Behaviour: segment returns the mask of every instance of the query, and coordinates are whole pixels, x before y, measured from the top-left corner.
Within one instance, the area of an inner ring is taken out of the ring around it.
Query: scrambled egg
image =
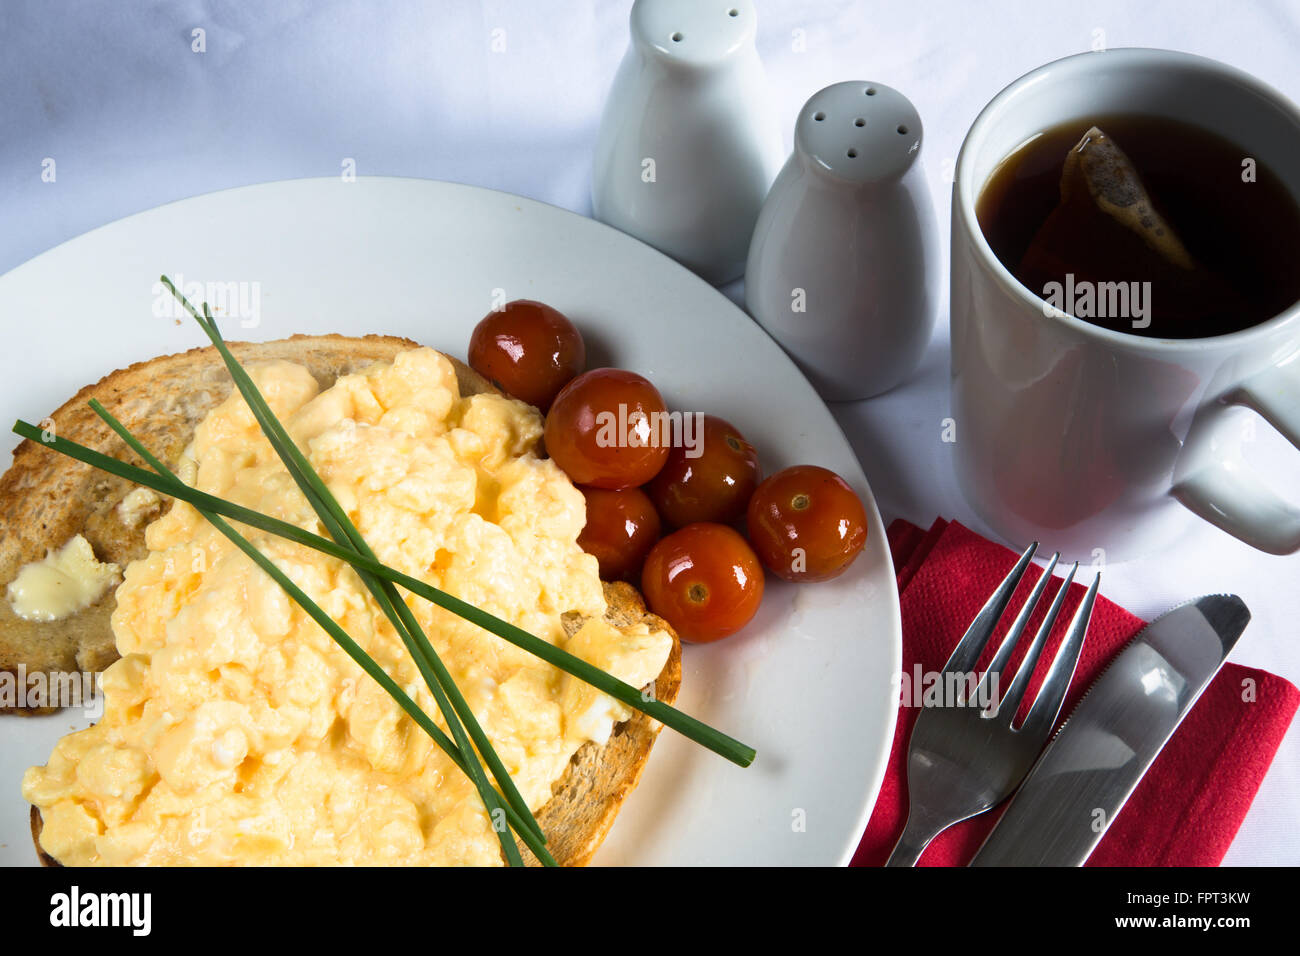
[[[112,622],[121,659],[104,673],[105,713],[99,724],[61,739],[46,766],[27,770],[22,793],[44,816],[43,847],[64,864],[500,864],[500,846],[473,785],[383,691],[264,573],[189,506],[179,502],[145,530],[150,555],[127,566]],[[641,626],[619,631],[608,625],[596,561],[575,544],[585,519],[584,498],[553,463],[535,454],[543,425],[535,409],[491,394],[460,398],[453,366],[437,352],[419,348],[320,390],[306,368],[283,362],[249,366],[250,375],[382,562],[433,584],[572,652],[638,687],[656,678],[671,651],[670,635]],[[542,807],[575,751],[587,740],[602,741],[631,710],[518,648],[417,597],[407,600],[532,809]],[[198,426],[187,464],[198,488],[319,532],[319,524],[236,391]],[[396,679],[429,715],[437,706],[400,640],[350,567],[304,547],[237,525]],[[571,610],[589,619],[570,640],[561,629],[561,615]]]

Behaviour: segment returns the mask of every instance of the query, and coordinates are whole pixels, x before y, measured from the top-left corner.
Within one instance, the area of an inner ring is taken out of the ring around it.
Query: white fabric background
[[[627,41],[628,0],[447,0],[366,2],[287,0],[0,0],[0,273],[91,228],[165,202],[228,187],[279,179],[339,174],[344,157],[355,158],[358,175],[403,175],[465,182],[514,192],[589,214],[590,155],[604,96]],[[832,81],[870,78],[896,87],[912,98],[925,123],[924,157],[943,236],[948,234],[949,172],[965,131],[982,105],[1007,83],[1038,64],[1094,46],[1162,46],[1215,57],[1246,69],[1300,101],[1300,0],[1149,0],[1129,3],[1070,0],[807,0],[758,0],[759,44],[788,146],[794,117],[806,97]],[[1147,618],[1199,592],[1231,590],[1244,596],[1256,617],[1233,659],[1275,671],[1300,684],[1300,557],[1265,557],[1205,526],[1162,555],[1108,568],[1104,593]],[[955,486],[939,423],[948,414],[946,313],[921,368],[912,382],[877,400],[834,407],[860,458],[887,519],[901,516],[926,525],[939,513],[977,526]],[[1300,731],[1292,729],[1225,863],[1300,864]],[[1254,456],[1294,482],[1300,460],[1265,433]],[[206,30],[206,53],[191,52],[193,28]],[[42,160],[56,160],[57,182],[41,182]],[[21,330],[3,328],[0,347],[15,347]]]

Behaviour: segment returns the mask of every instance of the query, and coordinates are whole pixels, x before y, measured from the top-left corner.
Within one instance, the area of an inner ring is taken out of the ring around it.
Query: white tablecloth
[[[88,229],[165,202],[228,187],[278,179],[338,174],[345,159],[354,159],[358,175],[401,175],[466,182],[515,192],[589,214],[590,156],[603,99],[626,44],[629,1],[346,2],[342,0],[191,0],[185,1],[5,0],[0,10],[0,273]],[[759,1],[759,44],[789,146],[793,119],[806,97],[832,81],[869,78],[897,87],[913,100],[925,122],[924,155],[944,236],[948,231],[949,174],[965,131],[982,105],[1009,81],[1043,62],[1101,45],[1169,47],[1237,64],[1300,101],[1300,1],[1149,0],[1139,3],[1066,0]],[[1300,681],[1300,557],[1266,557],[1205,526],[1163,555],[1108,568],[1103,593],[1144,617],[1201,592],[1235,590],[1251,605],[1255,619],[1232,658]],[[887,520],[900,516],[927,525],[937,513],[978,526],[956,487],[940,424],[948,414],[946,314],[914,381],[879,399],[834,408],[858,454]],[[1300,732],[1292,728],[1225,863],[1300,864]],[[1300,460],[1265,429],[1252,455],[1285,477],[1300,473]],[[0,328],[0,347],[14,347],[22,330]],[[42,180],[53,159],[55,182]]]

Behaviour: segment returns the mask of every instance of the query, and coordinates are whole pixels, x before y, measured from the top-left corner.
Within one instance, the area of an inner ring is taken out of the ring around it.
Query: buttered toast
[[[123,565],[144,554],[143,528],[158,513],[141,515],[119,507],[132,486],[25,442],[15,454],[15,465],[0,484],[0,521],[4,522],[3,580],[10,581],[18,568],[78,533],[88,539],[99,559]],[[57,433],[131,462],[133,456],[83,404],[91,396],[99,399],[151,448],[173,461],[191,440],[196,424],[231,392],[229,377],[212,349],[149,361],[116,373],[78,395],[53,416]],[[550,838],[549,849],[560,863],[585,863],[599,844],[621,804],[636,783],[659,726],[637,712],[617,726],[605,744],[585,743],[572,758],[537,818]],[[117,656],[108,622],[114,602],[111,590],[100,602],[64,620],[39,625],[11,615],[0,623],[0,666],[31,670],[102,669]],[[341,374],[390,359],[416,343],[387,337],[352,338],[301,337],[263,345],[231,345],[240,362],[282,358],[305,366],[324,388]],[[647,615],[639,595],[628,585],[605,585],[606,620],[616,628],[647,619],[658,632],[673,633],[662,622]],[[680,646],[674,634],[671,653],[656,682],[655,696],[662,701],[674,701],[680,678]],[[462,395],[492,391],[491,387],[460,363],[453,363]],[[582,621],[564,620],[565,631],[572,635]],[[33,829],[39,834],[40,817],[33,812]]]

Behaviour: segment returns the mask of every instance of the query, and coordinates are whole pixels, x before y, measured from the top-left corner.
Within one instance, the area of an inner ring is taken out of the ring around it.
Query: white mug
[[[999,163],[1035,135],[1062,123],[1119,113],[1166,117],[1215,131],[1275,173],[1300,203],[1300,110],[1284,96],[1240,70],[1194,55],[1152,49],[1118,49],[1069,57],[1036,69],[1007,87],[984,108],[968,132],[957,162],[953,194],[951,285],[952,391],[957,475],[965,494],[980,517],[1009,541],[1037,539],[1077,557],[1102,551],[1113,561],[1163,547],[1184,529],[1185,508],[1256,548],[1279,555],[1300,550],[1300,508],[1278,496],[1242,459],[1235,405],[1252,409],[1300,447],[1300,303],[1257,325],[1229,334],[1197,339],[1163,339],[1109,330],[1048,308],[999,262],[975,218],[978,196]]]

